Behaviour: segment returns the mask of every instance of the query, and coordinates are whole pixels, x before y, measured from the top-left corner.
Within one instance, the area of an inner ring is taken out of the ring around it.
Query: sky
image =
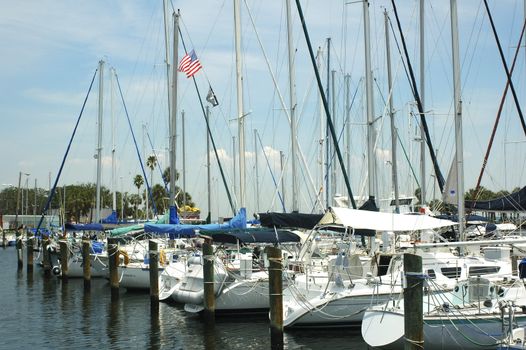
[[[111,152],[115,144],[116,165],[115,190],[136,193],[132,178],[142,172],[139,160],[155,153],[163,169],[168,165],[168,121],[166,53],[163,1],[79,1],[53,0],[21,2],[0,0],[0,39],[4,47],[0,59],[0,142],[1,156],[0,187],[17,186],[20,172],[23,186],[48,188],[56,179],[93,76],[101,59],[105,62],[103,90],[102,185],[112,189]],[[243,99],[245,120],[246,204],[248,212],[292,210],[291,139],[287,112],[290,107],[285,1],[241,1]],[[325,90],[327,78],[327,38],[331,38],[329,69],[334,82],[329,100],[344,159],[348,159],[351,188],[355,196],[367,196],[366,132],[363,4],[357,1],[300,1],[313,49],[321,51],[321,78]],[[203,101],[212,85],[220,105],[210,109],[210,126],[229,188],[239,208],[238,141],[233,5],[232,0],[168,1],[170,23],[172,10],[180,9],[182,37],[187,50],[194,49],[204,68],[194,76]],[[475,187],[506,81],[506,77],[482,0],[467,0],[458,2],[458,16],[461,70],[465,190]],[[396,44],[400,39],[391,1],[372,1],[369,6],[375,125],[378,135],[376,146],[378,197],[386,199],[392,194],[390,122],[385,102],[389,95],[386,73],[384,10],[389,14],[394,32],[390,31],[391,59],[394,84],[392,95],[399,140],[397,152],[401,194],[412,195],[420,178],[417,112]],[[424,105],[441,170],[446,178],[454,153],[453,99],[449,0],[424,1]],[[315,194],[324,192],[320,154],[326,142],[314,72],[294,0],[291,5],[298,131],[298,197],[300,212],[320,211]],[[206,131],[203,112],[192,80],[179,73],[178,85],[177,169],[182,173],[184,159],[185,175],[178,180],[205,214],[208,210],[207,197]],[[526,140],[511,94],[508,95],[482,184],[493,191],[524,186],[526,163]],[[99,79],[97,74],[57,185],[95,183]],[[524,17],[524,0],[488,1],[509,67],[513,59]],[[419,35],[419,0],[397,1],[399,15],[416,79],[420,82]],[[211,154],[211,210],[213,218],[232,215],[216,160]],[[520,52],[512,79],[522,109],[526,100],[526,60],[524,47]],[[428,154],[425,174],[427,199],[439,197]],[[347,194],[340,168],[336,168],[334,193]],[[344,127],[347,85],[349,100],[349,139]],[[158,169],[146,172],[149,181],[161,182]],[[172,66],[172,23],[168,28],[169,61]],[[179,40],[179,60],[186,50]],[[119,82],[111,75],[110,69],[116,72]]]

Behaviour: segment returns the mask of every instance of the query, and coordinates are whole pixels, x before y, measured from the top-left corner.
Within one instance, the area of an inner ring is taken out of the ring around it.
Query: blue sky
[[[29,186],[48,187],[49,173],[54,181],[93,74],[101,58],[117,72],[141,154],[153,153],[143,130],[147,130],[163,166],[167,165],[168,131],[165,53],[162,1],[49,1],[23,2],[3,1],[0,16],[0,38],[2,43],[0,93],[2,124],[0,131],[1,161],[0,184],[17,184],[19,171],[29,174]],[[248,6],[284,100],[288,101],[286,30],[284,1],[241,1],[243,36],[244,109],[248,115],[246,124],[247,160],[247,204],[249,213],[256,211],[255,186],[255,155],[257,151],[260,189],[259,210],[281,210],[270,172],[265,163],[265,154],[277,181],[280,173],[280,150],[287,157],[291,151],[289,126],[248,13]],[[195,77],[203,97],[211,83],[221,104],[212,110],[212,129],[229,183],[234,182],[232,137],[237,137],[234,46],[232,0],[200,0],[197,7],[195,1],[173,1],[173,6],[181,10],[183,36],[188,49],[194,48],[204,67]],[[466,190],[475,185],[506,79],[482,1],[470,0],[458,3],[462,73],[465,173]],[[326,38],[331,37],[331,66],[336,72],[336,127],[341,131],[344,105],[343,74],[351,74],[351,92],[357,96],[351,110],[351,184],[355,195],[366,195],[365,130],[363,29],[362,4],[331,1],[301,1],[313,47],[321,47],[326,56]],[[453,154],[452,84],[449,1],[425,1],[426,34],[425,95],[426,110],[431,112],[428,120],[442,171],[446,177]],[[299,129],[298,138],[305,162],[300,168],[300,210],[310,212],[320,176],[318,162],[320,126],[319,107],[313,73],[296,9],[293,2],[294,35]],[[524,186],[526,145],[517,113],[509,93],[483,185],[495,190]],[[179,76],[179,112],[186,111],[186,186],[199,207],[206,211],[206,158],[204,121],[191,79]],[[399,159],[402,194],[410,194],[416,186],[410,175],[409,161],[418,173],[418,144],[414,142],[415,118],[410,117],[412,99],[394,42],[391,36],[392,67],[395,74],[394,99],[398,129],[409,159]],[[95,82],[59,184],[95,182],[96,175],[94,155],[96,146],[97,87]],[[372,66],[375,79],[375,115],[380,116],[386,111],[381,95],[387,96],[383,12],[384,8],[395,21],[389,1],[372,1],[370,6]],[[141,172],[120,99],[115,92],[113,106],[116,128],[117,190],[135,192],[131,178]],[[510,64],[524,16],[523,1],[489,0],[507,60]],[[377,123],[379,134],[377,153],[380,191],[383,198],[390,195],[390,159],[389,119],[383,116]],[[418,0],[401,1],[398,10],[418,80]],[[111,124],[111,83],[106,69],[103,162],[103,184],[110,188]],[[212,217],[230,215],[224,190],[215,161],[212,165]],[[526,101],[524,48],[519,56],[514,75],[514,82],[520,101]],[[286,208],[291,209],[290,165],[284,172]],[[429,198],[433,193],[431,165],[428,159],[427,179]],[[254,129],[258,129],[264,148],[254,149]],[[344,193],[343,181],[338,174],[337,192]],[[178,170],[182,168],[182,151],[179,143]],[[156,171],[153,182],[160,182]]]

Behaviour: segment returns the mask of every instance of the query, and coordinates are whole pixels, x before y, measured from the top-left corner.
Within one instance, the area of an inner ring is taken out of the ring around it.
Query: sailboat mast
[[[372,82],[373,84],[371,65],[370,33],[369,8],[369,1],[365,0],[363,3],[364,27],[365,60],[365,72],[366,94],[367,126],[367,137],[368,173],[368,183],[369,197],[375,197],[377,193],[376,178],[376,167],[375,152],[374,148],[375,144],[376,134],[374,126],[374,116],[373,89]]]
[[[425,109],[425,62],[424,21],[424,0],[420,0],[420,26],[419,30],[420,38],[420,60],[419,64],[420,74],[420,96],[421,104],[424,111]],[[425,155],[426,151],[425,136],[425,132],[423,124],[421,122],[420,127],[420,172],[421,176],[420,183],[421,181],[420,192],[420,201],[421,205],[426,205],[426,159]]]
[[[462,107],[461,96],[459,52],[458,30],[457,7],[456,0],[450,0],[451,14],[452,55],[453,71],[454,93],[455,132],[456,148],[457,189],[458,207],[459,237],[461,241],[465,241],[464,232],[465,224],[464,187],[463,147],[462,126]]]
[[[294,52],[292,29],[291,9],[290,0],[286,0],[287,27],[288,39],[289,89],[289,94],[290,104],[289,108],[290,112],[291,132],[291,159],[292,181],[292,212],[299,212],[298,197],[297,168],[297,140],[296,109],[296,93],[295,89]]]
[[[235,39],[236,63],[237,99],[238,121],[238,142],[239,164],[239,193],[240,207],[246,207],[245,196],[245,187],[246,183],[245,174],[245,133],[243,103],[243,80],[242,69],[241,46],[241,29],[240,8],[240,4],[239,0],[234,0]]]
[[[206,160],[207,158],[207,204],[208,210],[207,219],[207,223],[211,223],[211,179],[210,156],[210,136],[208,132],[207,133],[207,138],[206,143],[207,155]],[[209,106],[206,106],[206,122],[209,126],[210,110]]]
[[[326,130],[325,132],[326,123],[327,123],[324,111],[322,98],[321,93],[319,93],[320,115],[320,127],[319,150],[319,154],[318,158],[319,166],[319,183],[320,189],[319,194],[322,194],[319,196],[320,200],[321,208],[325,209],[328,204],[323,203],[324,195],[321,193],[324,187],[324,171],[325,167],[324,165],[325,161],[324,156],[324,149]],[[318,49],[316,58],[317,62],[317,70],[321,73],[322,63],[322,50],[320,46]],[[326,187],[324,191],[327,191]]]
[[[110,81],[110,87],[111,91],[110,98],[111,118],[112,126],[112,166],[111,181],[112,203],[112,212],[116,212],[116,206],[117,208],[116,201],[116,161],[115,154],[116,150],[115,141],[115,126],[114,103],[114,93],[113,78]],[[112,68],[111,73],[114,74],[114,70]]]
[[[172,90],[172,106],[170,118],[170,190],[170,197],[169,204],[171,208],[175,208],[175,192],[176,170],[176,122],[177,100],[177,78],[178,70],[176,70],[178,58],[178,43],[179,21],[179,16],[178,12],[173,14],[174,19],[173,48]]]
[[[255,186],[256,192],[255,190],[256,198],[255,197],[256,212],[258,213],[260,212],[259,197],[260,199],[259,188],[260,184],[259,183],[259,171],[258,164],[259,164],[258,160],[258,156],[257,137],[258,139],[257,129],[254,129],[254,143],[255,163]]]
[[[163,0],[163,17],[164,23],[165,45],[165,60],[166,68],[167,84],[168,112],[168,116],[171,117],[171,89],[170,68],[169,45],[169,40],[168,17],[168,11],[167,0]]]
[[[395,212],[400,213],[399,199],[398,176],[396,149],[397,141],[397,132],[395,126],[393,102],[393,93],[391,63],[389,32],[389,19],[386,9],[384,13],[385,32],[387,67],[387,73],[388,87],[390,124],[391,138],[391,151],[392,183],[395,199]],[[421,145],[425,145],[423,141]]]
[[[98,131],[97,154],[97,172],[96,195],[96,211],[95,218],[97,223],[101,222],[100,221],[101,199],[101,180],[102,152],[102,128],[103,106],[103,82],[104,62],[102,59],[99,63],[99,85],[98,108]]]

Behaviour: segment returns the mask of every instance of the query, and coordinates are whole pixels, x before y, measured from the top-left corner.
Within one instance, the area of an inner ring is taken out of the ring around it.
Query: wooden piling
[[[269,246],[265,249],[267,257],[269,261],[269,266],[268,270],[269,276],[269,291],[270,313],[270,322],[271,344],[271,349],[283,349],[283,297],[282,292],[283,288],[282,277],[282,254],[279,248]]]
[[[44,276],[46,277],[50,277],[51,275],[51,266],[50,253],[48,249],[50,242],[48,234],[43,236],[42,251],[43,266],[44,272]]]
[[[149,242],[149,266],[150,288],[150,296],[152,305],[159,302],[159,255],[158,242],[154,240],[150,239]]]
[[[34,242],[34,237],[32,233],[28,231],[27,236],[27,242],[26,240],[27,248],[27,270],[28,274],[33,272],[34,260],[33,252]]]
[[[3,230],[2,228],[2,244],[3,248],[6,248],[7,246],[6,234],[6,230]]]
[[[68,278],[68,265],[69,251],[68,242],[65,240],[61,240],[59,241],[60,253],[60,259],[61,273],[61,277],[64,282],[67,282]]]
[[[82,242],[82,251],[83,271],[84,289],[85,291],[89,291],[91,287],[91,268],[90,245],[90,240],[88,239],[83,239]]]
[[[107,241],[108,248],[107,249],[108,255],[110,283],[111,293],[112,299],[118,298],[119,293],[119,287],[118,264],[119,260],[118,253],[118,240],[115,238],[108,238]]]
[[[214,271],[214,255],[211,237],[205,237],[205,240],[202,246],[203,266],[204,299],[204,310],[203,315],[206,323],[213,323],[215,319],[215,310]]]
[[[18,265],[18,269],[22,269],[23,267],[23,261],[22,242],[22,235],[19,229],[17,229],[16,234],[16,243],[17,255]]]
[[[424,348],[423,317],[423,289],[424,281],[422,271],[422,257],[417,255],[409,254],[404,254],[404,272],[406,281],[404,291],[404,315],[405,341],[404,350],[416,350]]]

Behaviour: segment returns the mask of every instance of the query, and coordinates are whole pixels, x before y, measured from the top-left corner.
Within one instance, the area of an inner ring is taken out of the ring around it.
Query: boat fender
[[[129,256],[127,252],[123,249],[119,249],[118,251],[118,255],[123,257],[124,261],[124,265],[127,266],[129,262]]]
[[[61,273],[60,267],[59,266],[55,266],[52,268],[52,272],[55,276],[59,276]]]

